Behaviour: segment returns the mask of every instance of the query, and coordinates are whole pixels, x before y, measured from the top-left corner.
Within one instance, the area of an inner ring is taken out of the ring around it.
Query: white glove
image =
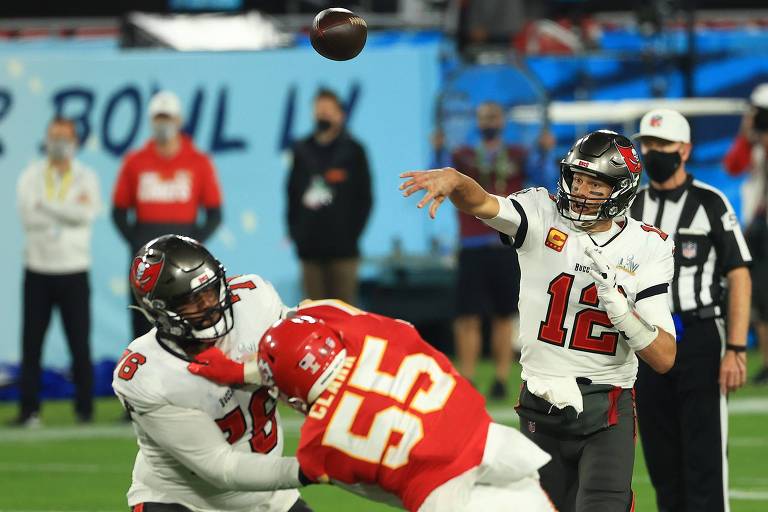
[[[623,317],[630,309],[627,299],[616,287],[616,272],[614,268],[597,247],[587,247],[584,252],[593,262],[590,266],[590,274],[594,280],[597,287],[598,296],[604,307],[608,316],[612,320]]]
[[[645,348],[657,338],[658,329],[641,318],[630,305],[627,299],[616,287],[616,271],[597,247],[589,247],[585,249],[585,253],[593,262],[589,272],[596,284],[598,296],[604,307],[609,318],[614,326],[622,335],[627,344],[635,351],[639,351]]]

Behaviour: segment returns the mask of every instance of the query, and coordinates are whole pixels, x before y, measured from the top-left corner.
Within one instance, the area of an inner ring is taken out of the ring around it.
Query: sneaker
[[[752,383],[756,385],[764,385],[768,384],[768,366],[764,366],[752,379]]]
[[[495,380],[488,394],[491,399],[496,400],[503,400],[507,398],[507,393],[506,384],[499,380]]]
[[[16,427],[24,428],[28,428],[32,429],[41,427],[42,424],[38,413],[31,413],[29,414],[21,415],[9,423],[9,426]]]

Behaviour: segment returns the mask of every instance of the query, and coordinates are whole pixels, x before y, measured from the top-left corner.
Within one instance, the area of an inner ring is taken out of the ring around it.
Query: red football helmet
[[[264,385],[277,387],[282,398],[297,409],[305,412],[333,380],[341,368],[346,356],[346,352],[340,334],[327,326],[323,321],[310,316],[300,315],[278,321],[269,328],[261,338],[258,353],[258,364]]]

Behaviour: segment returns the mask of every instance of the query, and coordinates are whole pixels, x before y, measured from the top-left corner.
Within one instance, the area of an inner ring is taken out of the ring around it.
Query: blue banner
[[[232,273],[257,272],[274,283],[288,304],[300,300],[298,265],[285,228],[285,182],[288,167],[287,142],[308,133],[312,125],[312,97],[321,85],[335,89],[345,102],[354,99],[349,116],[350,131],[366,145],[374,179],[374,210],[363,240],[363,252],[370,256],[386,254],[397,237],[407,250],[427,250],[431,228],[424,214],[412,207],[416,200],[404,201],[397,190],[399,172],[425,166],[431,157],[427,137],[432,127],[433,103],[438,84],[437,44],[369,48],[355,60],[342,63],[325,60],[307,48],[254,53],[184,54],[165,52],[120,52],[113,50],[83,52],[29,51],[0,54],[0,165],[6,180],[0,191],[0,225],[5,243],[0,262],[8,274],[0,293],[0,307],[6,335],[0,343],[0,361],[17,362],[20,352],[21,289],[23,236],[16,208],[15,183],[24,166],[40,156],[46,125],[56,112],[75,119],[85,140],[78,158],[97,171],[106,208],[95,222],[93,242],[94,262],[91,277],[93,321],[92,350],[95,359],[118,357],[129,340],[127,302],[128,249],[109,219],[112,188],[124,153],[144,144],[150,131],[145,107],[154,91],[169,88],[181,96],[186,128],[200,148],[212,155],[221,180],[224,197],[224,222],[209,245]],[[58,319],[54,321],[46,342],[44,364],[55,367],[68,366],[69,359]]]

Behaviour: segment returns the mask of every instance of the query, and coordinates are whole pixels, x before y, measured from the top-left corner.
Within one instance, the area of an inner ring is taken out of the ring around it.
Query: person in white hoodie
[[[22,426],[39,425],[41,362],[42,346],[54,306],[59,309],[72,358],[72,373],[75,386],[75,411],[79,422],[89,422],[92,417],[92,368],[90,354],[90,293],[88,273],[91,263],[91,240],[92,224],[102,205],[96,173],[74,158],[78,145],[77,129],[73,121],[57,116],[48,125],[45,145],[47,158],[31,163],[20,175],[17,185],[17,197],[19,213],[25,235],[24,262],[22,354],[20,386],[20,411],[13,423]]]

